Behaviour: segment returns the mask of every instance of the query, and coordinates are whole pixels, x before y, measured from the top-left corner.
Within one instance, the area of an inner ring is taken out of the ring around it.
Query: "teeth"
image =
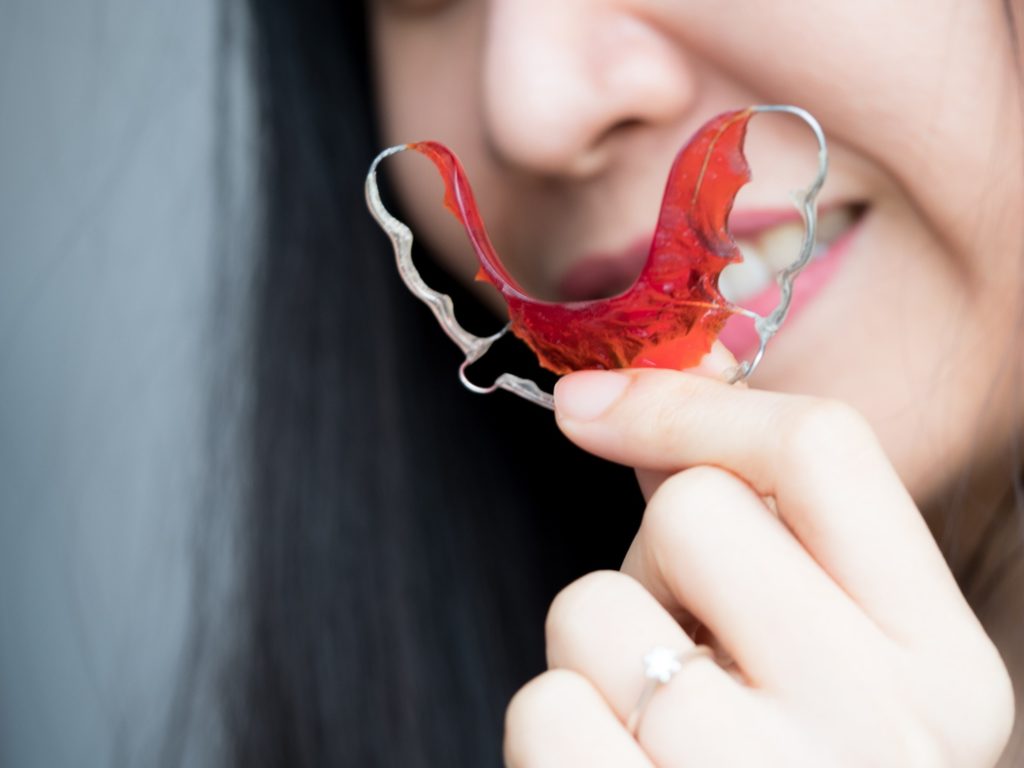
[[[773,272],[780,272],[791,264],[799,255],[804,235],[804,226],[800,221],[774,227],[764,232],[758,240],[758,251]]]
[[[846,206],[833,209],[819,218],[817,232],[817,243],[829,245],[853,225],[857,218],[856,212],[852,206]]]
[[[774,227],[762,232],[755,241],[743,240],[736,241],[744,260],[740,263],[727,266],[720,275],[719,288],[724,297],[732,303],[739,303],[759,293],[773,281],[774,275],[782,271],[796,260],[803,242],[804,228],[802,222],[792,222]],[[850,206],[833,209],[819,218],[817,236],[812,258],[822,255],[840,235],[846,232],[856,219],[855,210]]]
[[[743,256],[743,262],[730,264],[724,268],[720,274],[718,285],[720,291],[726,300],[735,304],[743,301],[759,293],[772,282],[773,272],[763,259],[759,256],[755,247],[745,242],[738,242],[737,244]]]

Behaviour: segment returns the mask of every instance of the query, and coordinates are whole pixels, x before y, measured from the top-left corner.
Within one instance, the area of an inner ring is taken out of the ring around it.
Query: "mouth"
[[[585,301],[608,298],[619,294],[626,290],[634,283],[644,266],[651,246],[651,238],[638,240],[626,250],[618,253],[603,253],[591,254],[572,266],[565,274],[559,283],[557,291],[558,301],[568,302]]]
[[[776,275],[791,264],[799,254],[804,232],[803,222],[796,211],[750,211],[733,213],[729,220],[729,229],[743,257],[743,262],[728,265],[721,273],[718,285],[723,297],[730,302],[764,315],[774,304],[767,304],[774,292],[777,301]],[[650,237],[638,240],[626,250],[616,253],[591,254],[577,263],[562,277],[557,290],[557,301],[572,302],[608,298],[622,293],[633,284],[645,264],[650,247]],[[811,262],[797,281],[798,287],[815,264],[832,254],[835,246],[860,220],[866,208],[862,203],[830,206],[819,215],[816,243]]]
[[[742,262],[728,265],[721,273],[718,286],[724,298],[730,302],[763,314],[761,297],[771,292],[777,275],[793,263],[800,250],[804,235],[804,224],[795,212],[776,215],[759,212],[736,214],[730,219],[730,230],[743,257]],[[830,207],[819,215],[816,241],[811,260],[806,269],[811,270],[814,265],[834,252],[834,246],[861,220],[865,207],[862,203]]]
[[[722,271],[718,284],[721,294],[730,302],[765,316],[774,310],[781,298],[776,276],[794,261],[802,244],[804,226],[800,220],[778,221],[767,226],[745,228],[741,217],[731,230],[743,257],[742,263],[731,264]],[[779,333],[784,334],[793,321],[834,278],[866,215],[869,206],[861,202],[825,208],[819,216],[816,242],[811,259],[794,284],[787,324]],[[758,347],[759,339],[753,323],[748,318],[733,316],[718,337],[739,360],[748,359]]]

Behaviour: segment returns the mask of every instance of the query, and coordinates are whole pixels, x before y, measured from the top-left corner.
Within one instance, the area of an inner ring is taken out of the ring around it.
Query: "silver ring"
[[[669,682],[673,676],[681,670],[684,663],[698,657],[714,658],[713,650],[708,645],[698,645],[686,651],[681,652],[671,648],[660,646],[653,648],[643,657],[644,673],[646,680],[644,688],[627,721],[627,729],[635,738],[643,713],[658,687]]]

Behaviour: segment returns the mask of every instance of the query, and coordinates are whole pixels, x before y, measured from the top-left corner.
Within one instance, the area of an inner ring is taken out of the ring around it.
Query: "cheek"
[[[479,70],[481,13],[477,3],[462,3],[447,11],[421,18],[377,10],[372,20],[372,27],[378,113],[382,146],[435,139],[455,149],[467,168],[481,203],[489,197],[488,190],[479,184],[473,160],[483,142],[479,129],[479,83],[474,74]],[[431,245],[432,250],[448,269],[465,281],[471,281],[477,264],[461,227],[443,208],[443,184],[430,162],[409,152],[390,160],[384,170],[417,238]]]
[[[942,3],[913,29],[914,40],[896,48],[880,49],[871,61],[851,54],[857,32],[831,40],[815,74],[785,93],[788,101],[799,91],[823,121],[831,140],[850,149],[874,169],[871,188],[874,223],[835,289],[799,322],[815,343],[813,353],[780,340],[768,357],[759,385],[838,398],[853,403],[869,417],[905,481],[920,499],[934,494],[966,465],[1006,448],[1021,430],[1023,405],[1019,387],[1022,363],[1021,320],[1024,309],[1024,241],[1021,224],[1024,194],[1020,83],[999,3]],[[788,63],[766,64],[762,72],[773,83],[786,81],[785,67],[799,65],[803,48],[795,40]],[[906,4],[893,4],[894,25],[901,29]],[[855,7],[870,15],[878,2],[857,3]],[[854,47],[873,51],[864,40]]]
[[[907,196],[898,193],[876,200],[854,254],[830,289],[808,312],[796,318],[769,352],[755,386],[839,399],[854,405],[868,418],[905,483],[920,503],[936,496],[967,464],[983,465],[1008,446],[1021,430],[1023,402],[1019,383],[1024,375],[1021,317],[1024,312],[1024,249],[1019,224],[985,234],[984,242],[969,253],[959,253],[949,241],[940,238]],[[1006,213],[1007,200],[994,201]]]
[[[478,31],[479,23],[473,14],[463,13],[443,20],[427,21],[393,20],[379,13],[373,23],[374,63],[381,124],[385,139],[392,143],[429,138],[447,143],[463,138],[468,130],[478,119],[476,96],[478,85],[474,75],[480,55]]]
[[[860,0],[854,3],[783,0],[769,4],[753,4],[745,0],[675,3],[670,0],[646,0],[664,24],[691,53],[736,78],[765,100],[806,105],[823,124],[831,141],[842,143],[879,167],[918,207],[928,225],[957,252],[969,253],[976,242],[974,216],[992,189],[993,159],[1019,174],[1018,79],[1002,4],[994,0],[935,0],[927,5],[906,0]],[[1004,197],[1015,192],[1004,189],[997,193]]]

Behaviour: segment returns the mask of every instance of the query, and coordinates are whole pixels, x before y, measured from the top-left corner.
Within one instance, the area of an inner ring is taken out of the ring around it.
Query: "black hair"
[[[630,471],[587,457],[561,436],[550,413],[504,393],[484,398],[465,392],[456,377],[460,354],[399,280],[388,243],[366,211],[361,183],[377,146],[362,3],[327,0],[249,0],[259,131],[262,209],[252,307],[249,482],[237,528],[242,556],[243,616],[228,676],[230,761],[239,765],[468,766],[500,765],[504,708],[514,691],[545,668],[543,623],[547,605],[562,586],[591,569],[618,567],[639,522],[643,502]],[[450,284],[462,323],[496,330],[500,321]]]

